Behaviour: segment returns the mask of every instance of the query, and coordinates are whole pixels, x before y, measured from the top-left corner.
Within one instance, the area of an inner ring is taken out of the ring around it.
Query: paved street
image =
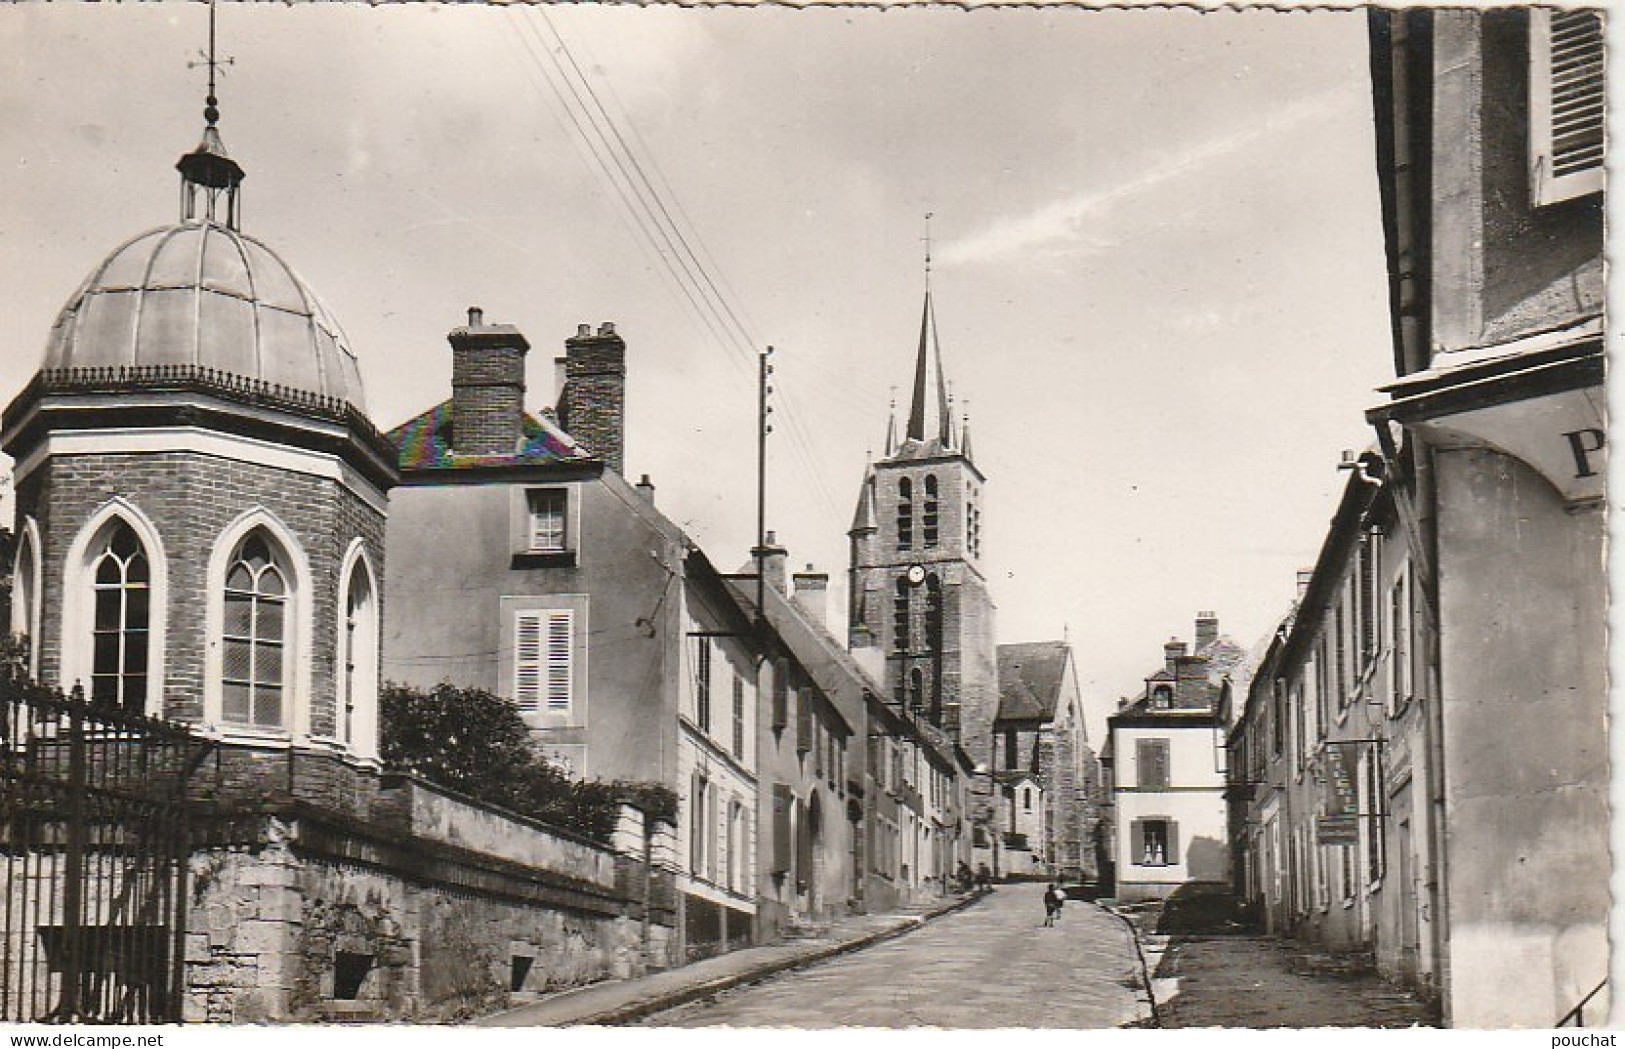
[[[661,1026],[787,1026],[810,1028],[838,1026],[991,1028],[1004,1027],[1109,1028],[1140,1019],[1146,1011],[1136,991],[1140,966],[1128,931],[1119,919],[1088,903],[1070,902],[1057,928],[1042,928],[1042,884],[1001,886],[979,903],[897,939],[650,1018],[646,1023]]]

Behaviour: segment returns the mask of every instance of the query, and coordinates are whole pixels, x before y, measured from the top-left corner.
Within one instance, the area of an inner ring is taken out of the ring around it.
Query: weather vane
[[[208,67],[208,90],[204,114],[208,124],[212,126],[219,120],[218,101],[216,94],[216,74],[220,67],[234,64],[234,58],[216,59],[216,5],[214,0],[209,1],[209,32],[207,53],[199,52],[199,61],[188,62],[188,68]]]
[[[934,214],[928,211],[925,215],[925,236],[921,238],[925,245],[925,274],[927,287],[929,288],[932,258],[931,253],[931,241],[930,222]]]

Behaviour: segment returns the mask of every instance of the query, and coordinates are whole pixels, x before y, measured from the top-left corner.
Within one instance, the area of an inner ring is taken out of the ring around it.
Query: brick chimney
[[[654,501],[656,487],[646,472],[641,477],[635,486],[639,493],[652,505]]]
[[[447,336],[452,349],[452,449],[461,455],[511,455],[518,451],[521,442],[525,380],[525,358],[529,348],[528,340],[511,325],[486,325],[480,307],[469,307],[467,325],[453,329]]]
[[[819,625],[827,626],[827,593],[829,582],[829,573],[816,571],[813,564],[808,563],[804,571],[794,573],[792,579],[794,590],[792,600]]]
[[[595,334],[587,323],[580,325],[576,335],[566,340],[566,355],[558,360],[564,367],[564,383],[558,399],[557,410],[560,425],[591,454],[619,473],[623,470],[625,409],[625,344],[611,322],[603,322]]]
[[[1218,639],[1218,619],[1214,611],[1199,611],[1195,620],[1194,651],[1199,653]]]
[[[1178,660],[1186,656],[1188,650],[1186,642],[1173,638],[1164,644],[1165,658],[1165,666],[1168,671],[1173,672],[1177,669]]]
[[[752,569],[754,573],[757,556],[761,557],[760,563],[766,584],[776,590],[782,595],[788,596],[787,549],[777,543],[775,532],[770,530],[766,534],[764,546],[751,548]]]

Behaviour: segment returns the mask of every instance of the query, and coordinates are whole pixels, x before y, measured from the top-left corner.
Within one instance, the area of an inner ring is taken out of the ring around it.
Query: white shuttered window
[[[1531,10],[1529,79],[1531,188],[1535,205],[1553,204],[1603,189],[1605,84],[1601,16],[1591,11]]]
[[[574,611],[570,609],[522,610],[515,615],[514,677],[514,699],[521,713],[569,713],[572,704]]]

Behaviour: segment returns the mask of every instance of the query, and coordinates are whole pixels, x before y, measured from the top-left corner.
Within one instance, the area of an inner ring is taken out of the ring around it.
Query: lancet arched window
[[[228,723],[278,730],[287,726],[288,667],[293,618],[292,609],[294,597],[286,557],[278,544],[263,528],[253,529],[239,542],[227,566],[225,579],[221,679],[222,718]]]
[[[369,565],[358,543],[354,548],[344,576],[339,637],[337,707],[335,711],[334,737],[351,746],[353,752],[368,757],[376,755],[378,680],[379,616],[375,585]]]
[[[151,618],[151,563],[139,538],[128,523],[119,518],[102,531],[99,542],[92,546],[92,655],[90,699],[94,702],[138,713],[145,712],[148,692]]]
[[[32,519],[24,519],[19,530],[19,540],[13,566],[13,581],[11,611],[11,630],[14,636],[24,642],[21,654],[30,673],[37,673],[40,608],[39,580],[40,576],[40,554],[37,536],[37,527]]]

